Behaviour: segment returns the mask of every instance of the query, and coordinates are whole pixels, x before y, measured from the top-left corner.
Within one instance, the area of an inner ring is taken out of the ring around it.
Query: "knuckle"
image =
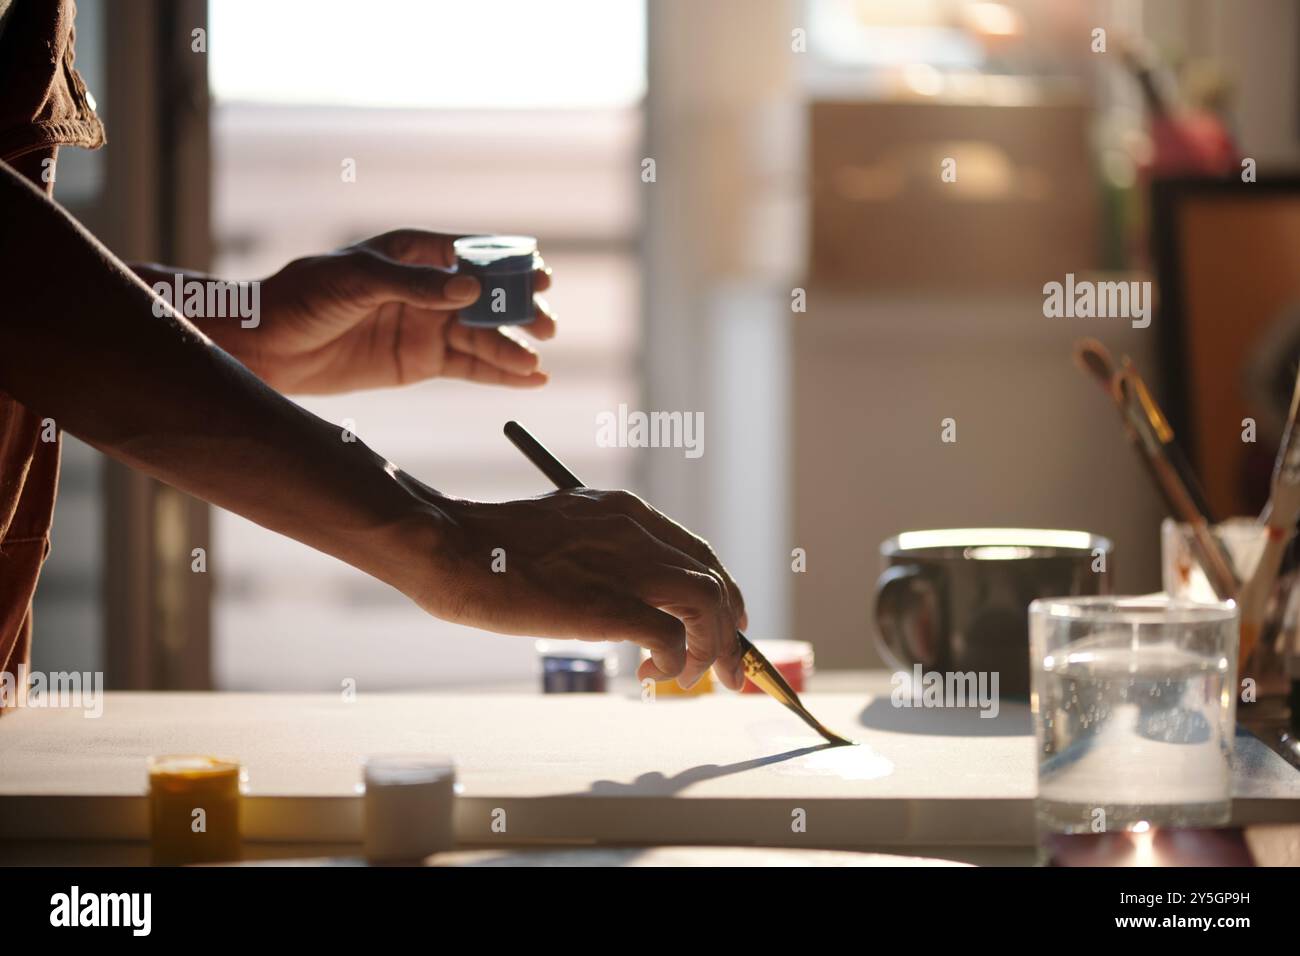
[[[704,591],[709,600],[714,603],[721,603],[726,597],[726,587],[718,575],[710,570],[700,575],[701,584]]]
[[[697,645],[690,645],[687,649],[686,656],[689,660],[702,666],[707,666],[712,664],[716,660],[717,655],[708,649]]]
[[[362,246],[354,246],[349,248],[342,253],[343,262],[360,273],[373,276],[380,268],[382,261],[376,253]]]
[[[620,489],[610,493],[611,505],[621,512],[627,514],[633,514],[645,507],[644,502],[632,492]]]
[[[629,515],[625,514],[616,514],[608,516],[608,520],[617,534],[624,535],[640,535],[642,531],[641,527],[636,520]]]
[[[411,233],[405,230],[396,230],[381,236],[382,248],[391,258],[403,260],[415,252],[415,240]]]

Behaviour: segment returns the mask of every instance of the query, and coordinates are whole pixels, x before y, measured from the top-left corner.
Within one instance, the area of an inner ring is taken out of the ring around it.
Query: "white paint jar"
[[[450,850],[454,845],[455,763],[450,757],[426,755],[384,755],[368,758],[364,764],[364,855],[371,862],[418,862],[429,855]]]

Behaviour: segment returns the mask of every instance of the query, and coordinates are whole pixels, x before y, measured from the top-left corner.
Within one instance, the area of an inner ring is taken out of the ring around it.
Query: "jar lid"
[[[240,763],[236,760],[214,756],[194,754],[166,754],[150,756],[147,761],[149,774],[153,776],[173,776],[192,777],[240,773],[242,769]]]
[[[537,241],[536,237],[513,235],[488,235],[463,237],[454,241],[453,248],[458,258],[477,265],[485,265],[504,259],[535,255],[537,251]]]
[[[435,783],[450,778],[454,783],[455,775],[455,764],[452,758],[441,755],[409,754],[385,754],[366,757],[363,769],[364,780],[368,786],[391,786]]]

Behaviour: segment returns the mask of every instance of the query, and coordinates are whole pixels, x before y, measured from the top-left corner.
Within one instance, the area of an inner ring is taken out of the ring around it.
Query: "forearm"
[[[156,297],[112,255],[61,210],[0,163],[0,207],[6,211],[0,246],[6,303],[0,316],[0,388],[37,413],[109,454],[153,476],[338,557],[401,588],[405,569],[395,541],[420,535],[435,543],[438,513],[436,496],[420,493],[389,464],[360,443],[271,390],[173,310],[155,315]]]
[[[146,263],[138,262],[127,263],[130,271],[151,287],[160,282],[172,286],[178,273],[184,280],[196,279],[203,280],[214,278],[208,274],[189,269],[169,266],[151,262]]]
[[[157,294],[165,286],[164,296],[182,316],[221,348],[247,366],[253,366],[252,347],[256,330],[260,325],[260,314],[248,318],[234,314],[210,317],[205,314],[187,314],[184,295],[189,283],[199,283],[201,289],[209,283],[240,284],[231,280],[224,280],[196,270],[149,262],[127,264],[128,268]],[[260,289],[257,289],[257,300],[260,313]]]

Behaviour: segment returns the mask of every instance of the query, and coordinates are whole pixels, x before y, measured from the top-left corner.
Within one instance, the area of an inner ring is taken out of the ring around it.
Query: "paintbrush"
[[[1120,397],[1117,391],[1117,376],[1122,372],[1129,373],[1136,392],[1136,396],[1168,460],[1185,488],[1197,511],[1210,526],[1216,523],[1211,508],[1194,471],[1176,439],[1172,428],[1128,357],[1123,355],[1119,369],[1114,363],[1108,350],[1098,339],[1086,338],[1076,341],[1074,353],[1076,364],[1092,375],[1109,395],[1119,404]]]
[[[1226,550],[1210,531],[1209,508],[1195,475],[1175,440],[1173,431],[1139,374],[1126,357],[1117,369],[1106,347],[1095,339],[1082,339],[1075,344],[1075,362],[1099,382],[1117,405],[1131,442],[1137,448],[1171,515],[1190,528],[1192,550],[1219,600],[1228,600],[1236,597],[1240,584]]]
[[[853,745],[854,742],[830,731],[813,716],[774,665],[737,628],[736,633],[746,677],[761,689],[792,711],[832,745]],[[544,446],[517,422],[509,421],[504,427],[505,436],[558,488],[564,490],[584,487],[583,483]]]
[[[1121,373],[1133,386],[1137,400],[1166,456],[1190,498],[1195,511],[1203,518],[1207,525],[1216,525],[1216,520],[1198,479],[1181,447],[1176,440],[1172,428],[1141,377],[1126,354],[1121,360]]]
[[[1283,555],[1300,517],[1300,436],[1297,432],[1297,413],[1300,408],[1300,377],[1297,377],[1288,418],[1275,464],[1269,501],[1265,509],[1267,536],[1264,548],[1251,576],[1241,589],[1237,600],[1241,615],[1241,642],[1239,652],[1239,667],[1243,669],[1258,640]]]

